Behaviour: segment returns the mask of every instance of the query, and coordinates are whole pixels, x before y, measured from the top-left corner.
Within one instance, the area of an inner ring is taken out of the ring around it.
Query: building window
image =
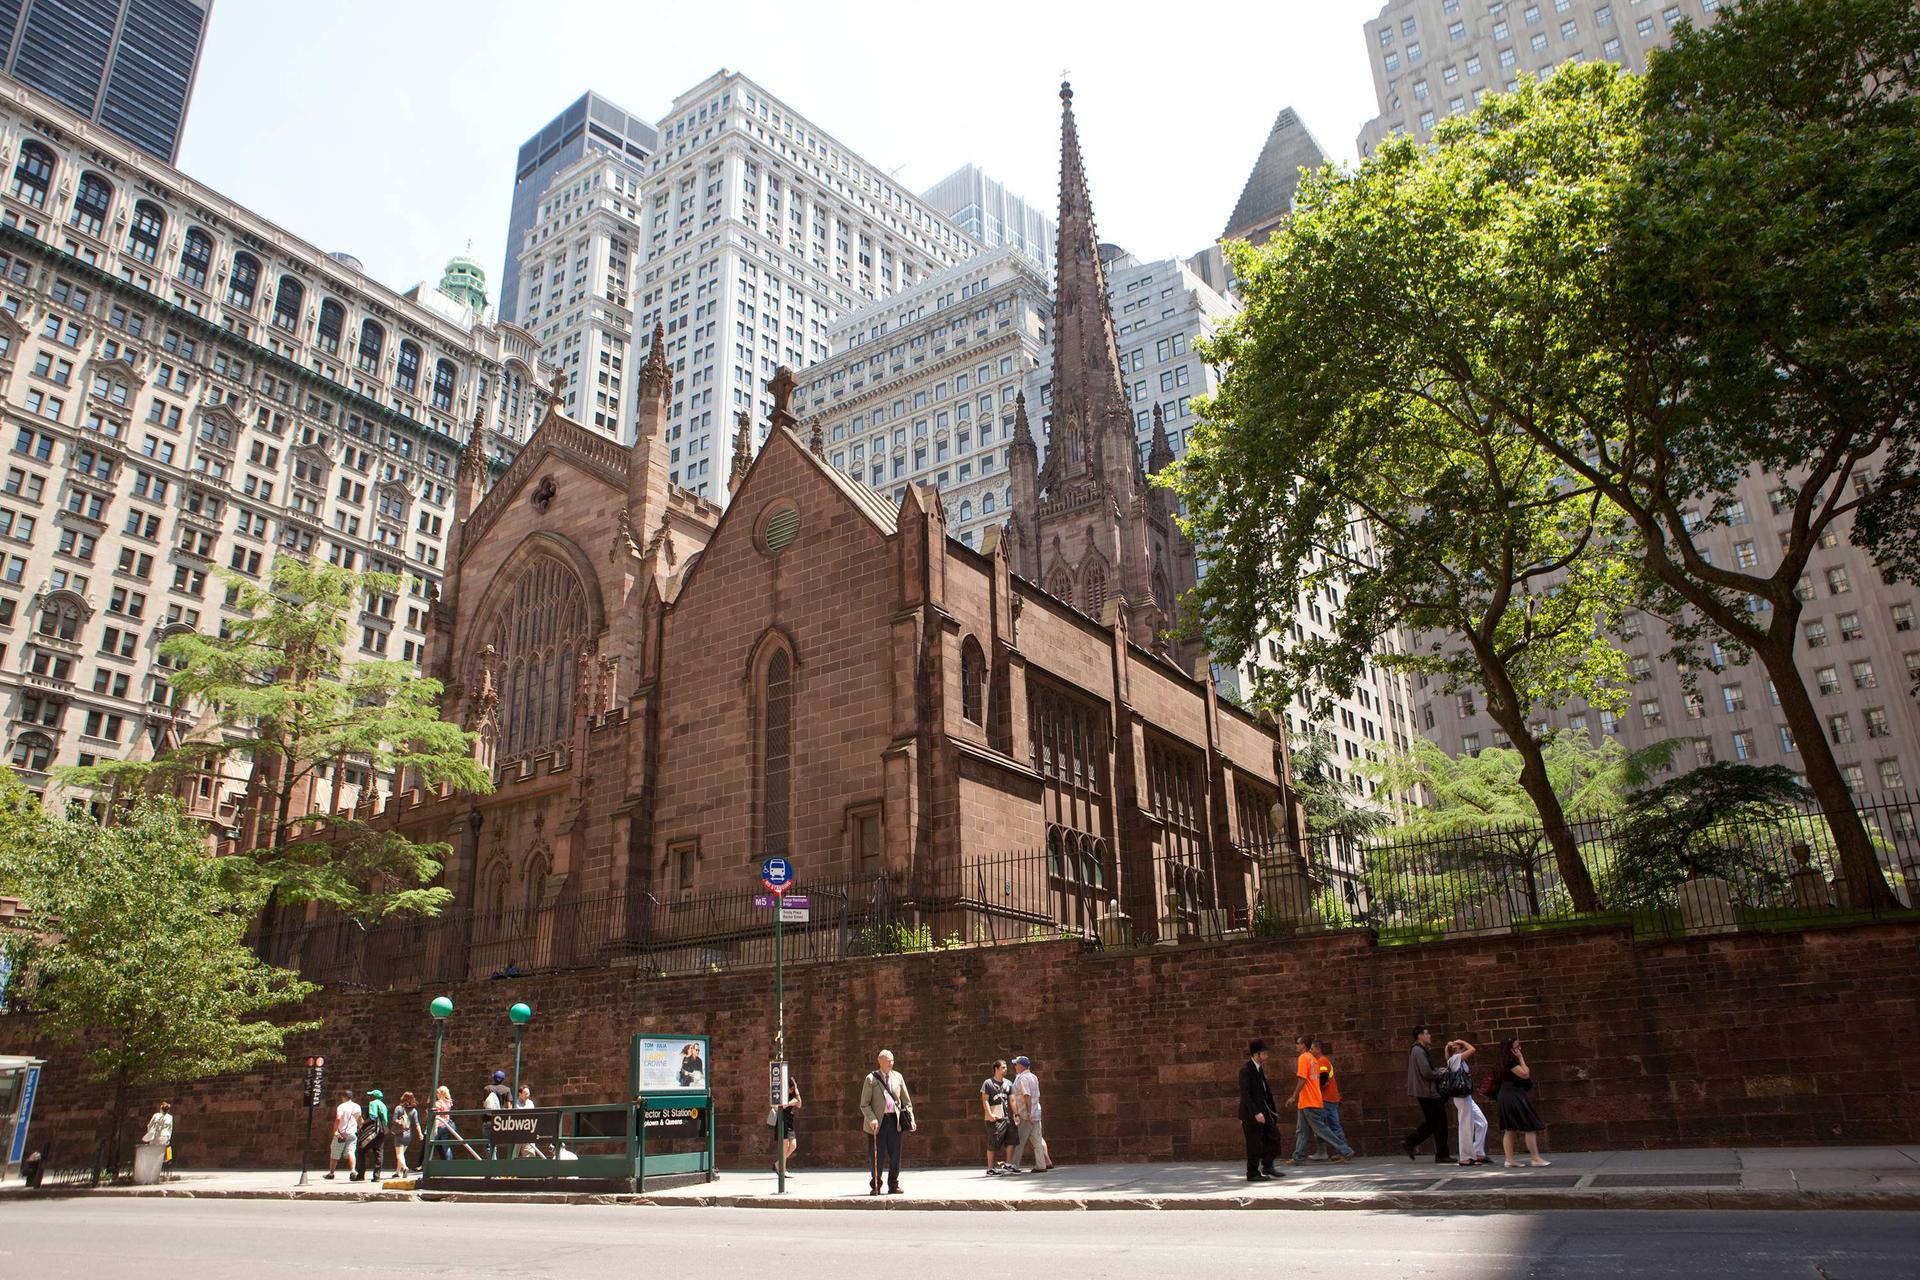
[[[449,360],[442,359],[437,362],[434,377],[431,403],[433,408],[445,412],[452,412],[456,373],[453,365]]]
[[[290,332],[297,332],[304,298],[304,288],[290,276],[283,276],[279,282],[273,307],[272,324]]]
[[[1730,684],[1723,686],[1723,699],[1726,710],[1731,713],[1743,712],[1746,708],[1746,701],[1742,684]]]
[[[36,772],[45,772],[49,769],[53,751],[51,739],[39,732],[25,732],[17,738],[12,758],[13,764],[17,767]]]
[[[1839,691],[1840,683],[1837,668],[1832,666],[1827,666],[1818,669],[1815,674],[1819,690],[1822,694],[1831,694]]]
[[[228,303],[250,312],[256,304],[261,270],[258,260],[248,253],[237,253],[233,258],[229,276]]]
[[[329,354],[338,354],[345,323],[345,310],[337,300],[328,297],[321,302],[316,329],[316,340],[321,349]]]
[[[135,203],[133,220],[129,231],[127,250],[135,259],[150,264],[156,261],[165,225],[165,217],[159,207],[151,202],[142,200]]]
[[[775,644],[764,664],[762,682],[761,778],[762,856],[787,855],[790,846],[792,753],[793,669],[792,656],[783,644]]]
[[[1914,630],[1914,607],[1909,603],[1903,603],[1890,606],[1890,614],[1895,632],[1908,632]]]
[[[1828,727],[1830,740],[1836,744],[1850,743],[1853,739],[1853,733],[1849,715],[1845,713],[1838,713],[1828,716]]]
[[[1752,758],[1754,753],[1754,747],[1752,735],[1749,731],[1738,731],[1733,734],[1733,739],[1736,759],[1744,761]]]
[[[403,340],[400,344],[396,372],[396,383],[400,390],[410,394],[416,392],[421,358],[419,347],[412,342]]]
[[[1837,615],[1836,621],[1843,641],[1853,641],[1861,639],[1863,634],[1863,629],[1857,612],[1848,612]]]
[[[200,228],[190,228],[185,234],[178,276],[183,282],[197,289],[205,289],[212,261],[213,245],[211,237]]]
[[[985,658],[980,644],[970,636],[963,642],[961,656],[962,712],[964,718],[971,723],[984,726],[987,688],[987,674]]]
[[[1851,589],[1848,571],[1843,567],[1837,567],[1826,570],[1826,579],[1830,594],[1837,595],[1848,593]]]
[[[1864,689],[1877,687],[1877,682],[1871,661],[1867,660],[1858,660],[1850,664],[1850,672],[1856,689]]]
[[[384,332],[381,326],[372,319],[363,321],[358,344],[357,362],[360,369],[370,373],[377,372],[383,348]]]
[[[1898,761],[1893,759],[1881,759],[1877,763],[1880,786],[1885,790],[1896,791],[1904,789],[1905,785],[1903,774]]]
[[[1803,625],[1803,632],[1807,647],[1811,649],[1827,646],[1828,640],[1827,626],[1824,620],[1814,620]]]
[[[96,173],[88,172],[81,177],[69,221],[70,225],[84,234],[100,239],[104,237],[104,227],[109,213],[113,192],[112,186]]]
[[[1866,709],[1863,716],[1868,739],[1890,737],[1891,729],[1885,708],[1874,707]]]
[[[22,143],[12,185],[12,195],[35,208],[44,207],[54,168],[54,155],[49,149],[36,142],[29,141]]]

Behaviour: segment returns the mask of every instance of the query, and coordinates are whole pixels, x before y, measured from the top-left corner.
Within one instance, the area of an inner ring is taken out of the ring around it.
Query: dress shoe
[[[1262,1173],[1254,1172],[1247,1175],[1246,1180],[1251,1183],[1263,1182],[1271,1179],[1269,1175]]]

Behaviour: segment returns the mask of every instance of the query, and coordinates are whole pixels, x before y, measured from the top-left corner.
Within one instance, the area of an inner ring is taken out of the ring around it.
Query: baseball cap
[[[1018,1066],[1025,1067],[1031,1065],[1031,1060],[1027,1057],[1023,1055],[1012,1059],[1013,1064]]]
[[[496,1070],[492,1075],[492,1081],[495,1083],[501,1083],[505,1081],[506,1075],[504,1071]]]

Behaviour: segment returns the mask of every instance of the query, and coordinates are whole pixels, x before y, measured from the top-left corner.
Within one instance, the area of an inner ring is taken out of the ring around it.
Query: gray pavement
[[[667,1274],[722,1280],[740,1277],[823,1280],[872,1275],[901,1280],[974,1280],[1007,1272],[1123,1280],[1298,1273],[1352,1280],[1402,1280],[1442,1274],[1484,1280],[1733,1279],[1782,1275],[1822,1280],[1908,1280],[1920,1262],[1920,1214],[1609,1213],[1297,1214],[1279,1222],[1266,1215],[1120,1212],[1093,1214],[819,1213],[777,1214],[723,1208],[695,1213],[617,1204],[556,1211],[528,1204],[286,1202],[88,1197],[0,1204],[0,1276],[53,1280],[133,1275],[148,1280],[244,1280],[335,1276],[567,1278]]]
[[[725,1171],[716,1180],[616,1197],[566,1183],[503,1179],[487,1187],[468,1180],[444,1180],[428,1188],[390,1181],[385,1187],[313,1177],[303,1189],[290,1171],[185,1172],[156,1188],[116,1188],[87,1195],[278,1199],[511,1199],[601,1202],[632,1199],[662,1206],[729,1208],[1072,1210],[1077,1209],[1320,1209],[1445,1211],[1503,1209],[1721,1209],[1920,1210],[1920,1149],[1906,1146],[1550,1153],[1551,1168],[1506,1169],[1497,1163],[1475,1168],[1384,1158],[1290,1168],[1279,1182],[1248,1184],[1235,1164],[1153,1164],[1063,1165],[1048,1174],[988,1177],[979,1169],[906,1169],[904,1197],[868,1197],[865,1171],[798,1168],[785,1195],[778,1195],[769,1170]],[[23,1194],[0,1189],[0,1200]]]

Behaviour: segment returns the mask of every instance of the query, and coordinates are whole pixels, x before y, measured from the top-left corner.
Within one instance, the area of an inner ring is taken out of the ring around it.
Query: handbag
[[[770,1107],[766,1120],[766,1124],[770,1127],[777,1127],[780,1115],[780,1109],[777,1107]]]
[[[1473,1089],[1470,1071],[1463,1065],[1460,1069],[1448,1068],[1436,1073],[1435,1082],[1436,1093],[1442,1098],[1459,1098],[1471,1096]]]

